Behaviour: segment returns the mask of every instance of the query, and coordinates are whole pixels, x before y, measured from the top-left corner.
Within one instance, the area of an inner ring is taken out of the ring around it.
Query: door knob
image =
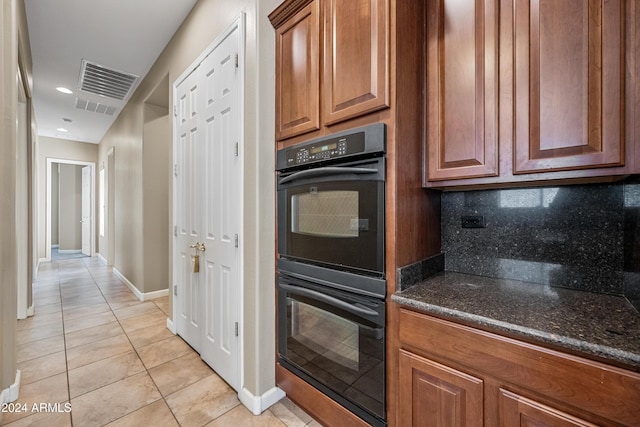
[[[202,252],[206,251],[206,247],[204,243],[196,242],[196,243],[189,246],[191,248],[196,249],[196,251],[202,251]]]

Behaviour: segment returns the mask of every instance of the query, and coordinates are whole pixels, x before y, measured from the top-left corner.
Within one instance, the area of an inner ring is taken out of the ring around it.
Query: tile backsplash
[[[442,250],[445,254],[445,270],[494,277],[520,280],[593,292],[627,296],[631,300],[640,300],[640,182],[626,182],[625,183],[455,192],[442,192]],[[484,216],[486,228],[461,228],[461,216],[478,215]]]

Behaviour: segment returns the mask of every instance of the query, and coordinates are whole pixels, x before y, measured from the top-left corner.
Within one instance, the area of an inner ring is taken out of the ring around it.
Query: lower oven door
[[[340,291],[280,273],[278,287],[278,347],[281,365],[293,372],[342,405],[371,424],[377,426],[385,426],[385,304],[383,300]]]

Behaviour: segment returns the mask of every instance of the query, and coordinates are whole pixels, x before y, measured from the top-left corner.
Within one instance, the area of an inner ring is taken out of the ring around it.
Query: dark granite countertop
[[[486,330],[565,350],[589,358],[640,371],[640,313],[623,297],[586,292],[547,286],[533,283],[450,272],[444,272],[428,278],[405,290],[396,292],[391,299],[400,305],[444,318],[465,323]]]

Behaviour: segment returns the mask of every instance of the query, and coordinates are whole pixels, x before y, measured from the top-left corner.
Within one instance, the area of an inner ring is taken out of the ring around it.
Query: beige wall
[[[268,19],[268,14],[280,4],[279,0],[256,0],[258,7],[255,25],[258,36],[254,41],[247,43],[247,53],[252,52],[253,57],[246,62],[255,64],[252,78],[247,79],[246,92],[253,94],[252,104],[247,109],[245,152],[245,192],[244,196],[245,230],[245,321],[249,326],[244,341],[246,355],[255,355],[255,360],[245,360],[245,376],[255,382],[254,387],[261,393],[275,385],[275,300],[274,283],[275,201],[274,169],[275,159],[275,32]],[[251,43],[256,44],[249,50]]]
[[[16,170],[16,155],[20,152],[17,148],[18,138],[18,130],[16,124],[18,120],[18,87],[16,83],[19,58],[22,65],[21,70],[25,84],[27,103],[27,111],[30,112],[31,74],[32,69],[26,20],[23,0],[3,0],[0,6],[0,101],[0,153],[0,217],[2,221],[0,225],[0,391],[5,390],[16,380],[16,350],[15,331],[17,311],[16,296],[16,281],[18,277],[18,266],[16,255],[19,247],[24,246],[31,252],[32,244],[27,235],[16,234],[17,216],[28,215],[28,197],[17,197],[18,181],[24,178],[24,167]],[[33,128],[28,124],[27,129]]]
[[[7,388],[13,383],[16,371],[15,358],[16,281],[17,271],[16,260],[17,238],[15,230],[16,212],[15,196],[16,176],[15,166],[17,129],[16,124],[18,95],[15,78],[17,70],[17,53],[16,44],[17,30],[15,1],[3,1],[0,6],[0,29],[2,36],[0,43],[0,104],[0,138],[3,142],[0,146],[0,216],[3,220],[0,224],[0,299],[2,306],[0,317],[0,354],[2,365],[0,372],[0,391]]]
[[[164,158],[172,159],[171,145],[153,147],[145,138],[145,132],[172,132],[171,128],[161,130],[144,126],[145,112],[145,101],[153,95],[161,84],[172,84],[187,68],[243,11],[246,15],[246,32],[244,157],[245,177],[243,232],[244,280],[243,304],[244,388],[257,397],[275,385],[274,252],[274,182],[273,177],[274,137],[274,56],[275,34],[266,16],[279,4],[281,0],[199,0],[191,13],[169,43],[99,146],[99,164],[106,161],[108,151],[114,146],[117,154],[115,178],[115,267],[142,292],[150,288],[153,266],[170,265],[171,253],[171,181],[172,160],[165,164]],[[168,223],[156,225],[157,230],[153,230],[144,222],[148,211],[147,194],[158,190],[155,186],[164,182],[168,204],[154,207],[159,211],[166,211]],[[169,238],[168,249],[151,260],[145,260],[145,252],[155,244],[156,233],[166,233]],[[106,250],[108,242],[101,237],[98,251]],[[146,150],[166,150],[156,158]],[[150,184],[148,171],[155,166],[157,170]]]
[[[145,104],[145,122],[143,130],[143,199],[144,283],[135,285],[144,293],[167,289],[169,285],[169,263],[167,259],[171,233],[169,223],[169,197],[170,171],[171,167],[170,158],[172,139],[171,118],[166,107]],[[168,104],[168,91],[166,101]]]
[[[97,163],[98,144],[65,140],[40,136],[37,143],[36,174],[37,203],[36,210],[38,214],[37,221],[37,255],[39,259],[46,259],[46,243],[47,233],[46,214],[47,192],[49,185],[50,177],[47,176],[47,159],[53,159]],[[97,189],[94,188],[96,205],[95,211],[97,214]],[[100,168],[96,165],[95,172],[97,174]],[[95,182],[97,186],[98,180],[96,176]]]

